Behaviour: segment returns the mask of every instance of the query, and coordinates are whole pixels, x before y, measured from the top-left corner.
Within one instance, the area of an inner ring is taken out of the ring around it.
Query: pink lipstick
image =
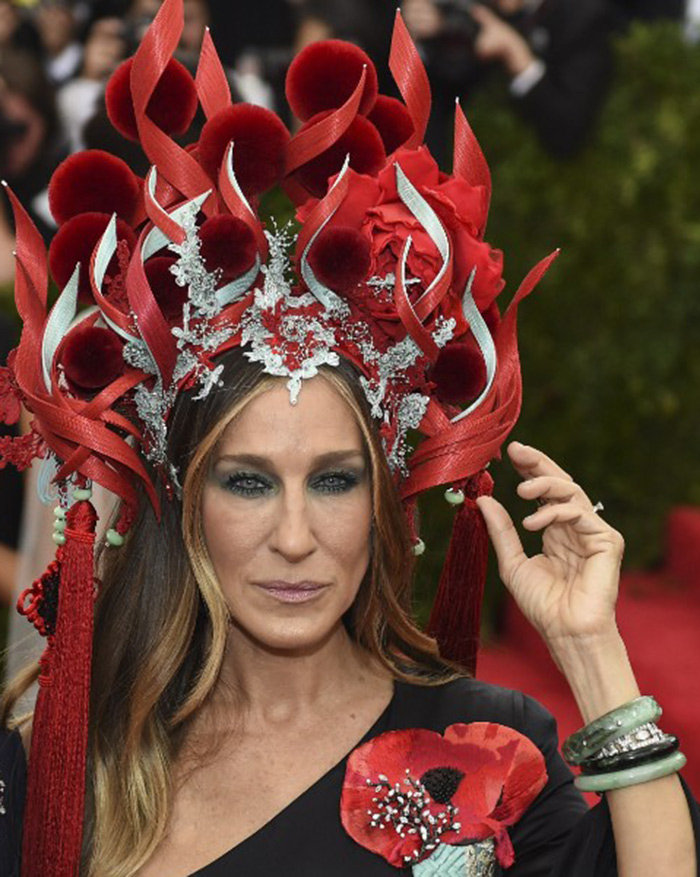
[[[308,581],[295,582],[277,581],[269,581],[271,582],[257,583],[257,586],[266,593],[282,602],[289,603],[299,603],[308,602],[317,596],[329,586],[320,583]]]

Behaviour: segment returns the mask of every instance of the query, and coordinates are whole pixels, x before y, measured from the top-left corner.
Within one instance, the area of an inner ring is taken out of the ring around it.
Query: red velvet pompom
[[[284,152],[290,136],[286,127],[276,114],[267,109],[249,104],[238,104],[219,111],[204,125],[199,142],[199,161],[212,180],[217,180],[220,166],[230,141],[234,141],[233,154],[234,172],[241,188],[246,195],[256,194],[267,190],[280,180],[283,170]]]
[[[386,153],[380,136],[376,128],[364,117],[358,116],[353,121],[345,133],[332,146],[303,166],[297,172],[296,178],[314,197],[324,197],[328,187],[328,179],[340,171],[348,153],[350,154],[350,165],[357,173],[375,175],[382,167],[386,159]],[[310,127],[329,114],[327,112],[318,114],[306,123],[301,130]]]
[[[62,361],[66,378],[78,390],[92,391],[99,390],[109,385],[123,373],[125,365],[122,353],[123,345],[117,335],[110,330],[93,326],[77,326],[68,335],[63,346]]]
[[[337,226],[325,229],[314,243],[309,255],[309,263],[318,280],[330,289],[340,292],[347,292],[367,277],[371,263],[370,242],[359,231],[350,227]]]
[[[79,213],[92,212],[114,213],[129,223],[135,212],[140,194],[139,180],[123,160],[102,150],[85,150],[71,156],[61,163],[54,173],[49,184],[48,193],[50,210],[56,222],[60,225]]]
[[[148,103],[146,112],[148,117],[160,128],[168,134],[182,134],[187,131],[196,113],[198,102],[195,83],[187,69],[178,60],[170,59]],[[130,86],[130,77],[133,58],[129,58],[118,67],[108,81],[105,93],[106,110],[113,125],[122,135],[132,140],[138,140],[138,132]]]
[[[307,46],[294,58],[287,72],[285,88],[288,102],[295,115],[304,121],[325,110],[332,110],[342,106],[351,95],[357,86],[365,66],[367,70],[364,92],[360,103],[359,112],[365,114],[371,110],[377,96],[378,89],[376,68],[367,54],[356,45],[340,40],[333,39],[313,43]]]
[[[169,268],[177,261],[175,257],[165,256],[157,256],[145,262],[144,269],[149,285],[165,319],[169,322],[180,322],[182,318],[182,310],[188,296],[188,287],[178,285],[174,276]]]
[[[392,153],[409,139],[414,132],[414,126],[409,112],[405,105],[399,100],[389,96],[379,95],[372,110],[368,115],[368,119],[375,125],[382,139],[387,155]]]
[[[435,394],[440,401],[447,404],[464,404],[475,399],[485,386],[486,380],[486,370],[483,357],[472,335],[463,340],[447,344],[441,351],[430,375],[430,379],[436,384]]]
[[[220,268],[222,272],[221,283],[225,284],[243,275],[254,263],[257,250],[254,232],[243,220],[227,214],[223,214],[207,219],[198,231],[201,244],[200,253],[209,272]]]
[[[79,283],[79,298],[85,302],[93,300],[89,276],[89,267],[93,251],[111,219],[110,214],[94,212],[89,212],[76,215],[59,228],[52,241],[49,250],[49,264],[52,276],[59,288],[63,288],[68,282],[78,261],[81,265]],[[136,236],[131,227],[121,219],[117,219],[117,240],[125,240],[131,252],[135,244]],[[112,276],[118,273],[119,267],[115,253],[105,274]]]

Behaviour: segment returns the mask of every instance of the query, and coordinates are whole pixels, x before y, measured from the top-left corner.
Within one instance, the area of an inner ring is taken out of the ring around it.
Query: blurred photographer
[[[612,76],[612,58],[610,41],[617,19],[604,0],[489,0],[488,5],[467,0],[405,0],[401,7],[404,18],[415,39],[419,41],[436,92],[435,103],[441,110],[440,118],[429,134],[434,148],[443,142],[452,112],[454,96],[467,98],[496,69],[507,75],[512,102],[535,130],[544,148],[553,155],[563,158],[573,155],[583,146],[601,105]]]
[[[24,51],[5,49],[0,52],[0,178],[8,181],[17,195],[22,199],[46,240],[50,239],[54,228],[45,221],[39,201],[53,171],[65,154],[59,130],[54,91],[38,58]]]
[[[61,126],[71,152],[85,148],[83,133],[84,126],[94,115],[103,97],[107,81],[120,62],[126,58],[129,47],[129,33],[122,19],[114,17],[96,19],[91,25],[86,35],[82,65],[78,75],[59,89],[57,93],[57,105]]]

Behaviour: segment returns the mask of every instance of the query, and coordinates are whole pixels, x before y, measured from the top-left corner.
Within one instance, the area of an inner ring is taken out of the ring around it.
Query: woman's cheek
[[[318,521],[317,530],[322,542],[337,559],[351,563],[362,557],[369,558],[369,547],[371,516],[371,500],[369,496],[358,495],[354,497],[350,494],[346,502],[340,501],[334,503],[332,508],[323,509]]]
[[[245,502],[229,496],[222,490],[213,490],[205,494],[202,509],[205,540],[209,554],[218,577],[231,576],[263,542],[267,516],[259,509],[255,512],[245,506]]]

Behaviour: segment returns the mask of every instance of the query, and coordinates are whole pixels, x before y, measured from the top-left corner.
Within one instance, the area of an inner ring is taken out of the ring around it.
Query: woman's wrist
[[[623,641],[616,627],[605,634],[594,636],[562,638],[548,645],[554,659],[567,680],[579,708],[585,724],[641,695]]]

